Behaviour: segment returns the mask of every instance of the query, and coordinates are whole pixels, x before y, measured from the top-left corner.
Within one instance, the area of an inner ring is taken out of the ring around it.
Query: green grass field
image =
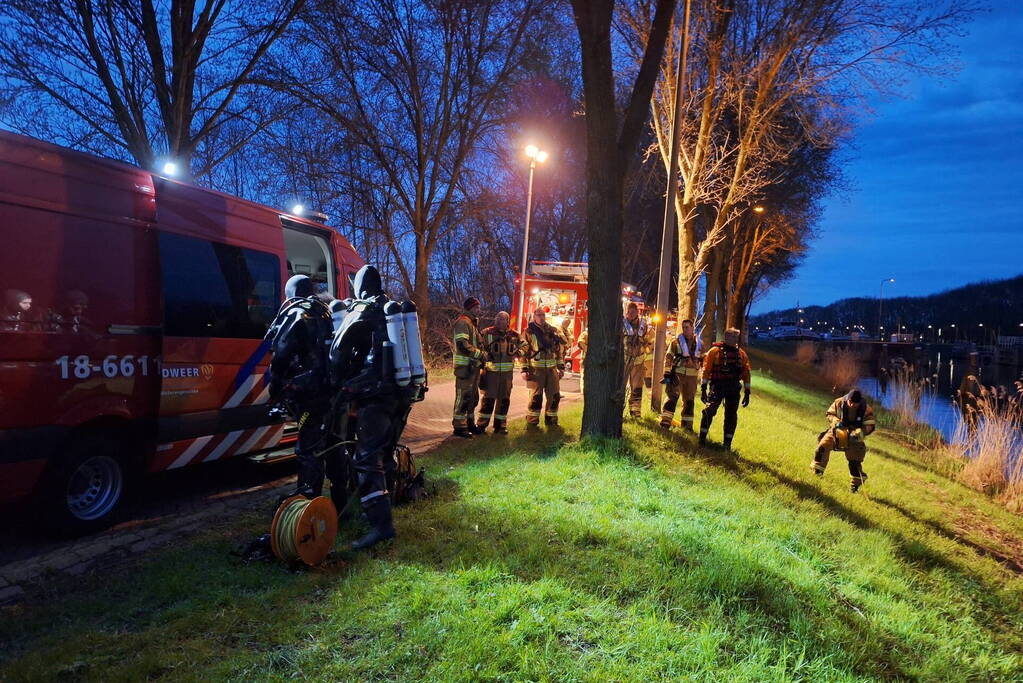
[[[45,600],[4,610],[0,626],[0,680],[189,678],[369,680],[863,680],[867,679],[1022,680],[1023,671],[1023,520],[981,495],[937,474],[898,438],[883,431],[868,439],[868,484],[852,495],[843,455],[836,453],[823,481],[811,476],[809,463],[829,396],[782,382],[783,367],[771,377],[757,373],[751,407],[741,411],[734,455],[712,447],[700,450],[689,436],[661,433],[651,417],[627,424],[623,442],[578,442],[563,434],[527,435],[519,425],[508,438],[447,445],[422,460],[437,495],[397,514],[398,541],[368,554],[342,553],[342,560],[313,571],[288,572],[279,564],[242,565],[228,551],[262,529],[267,520],[251,517],[144,560],[120,574]],[[579,407],[564,415],[565,434],[578,434]],[[720,441],[721,413],[710,437]]]

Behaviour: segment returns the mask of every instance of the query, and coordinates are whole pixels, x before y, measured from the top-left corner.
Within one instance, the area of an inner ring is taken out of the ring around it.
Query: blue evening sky
[[[959,40],[961,70],[950,79],[915,75],[902,91],[903,99],[874,102],[875,115],[859,124],[849,162],[843,164],[850,190],[828,200],[817,238],[793,279],[753,305],[753,314],[800,305],[826,304],[850,296],[877,296],[880,279],[894,276],[897,283],[885,285],[885,296],[925,295],[979,280],[1005,278],[1023,273],[1023,9],[1021,0],[990,0],[991,12],[981,15],[965,29],[970,33]]]

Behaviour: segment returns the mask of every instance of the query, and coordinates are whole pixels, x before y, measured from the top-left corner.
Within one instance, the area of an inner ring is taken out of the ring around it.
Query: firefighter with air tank
[[[252,559],[272,554],[291,562],[321,563],[333,546],[338,511],[344,508],[351,494],[357,495],[371,529],[351,546],[358,551],[394,537],[387,475],[394,462],[394,452],[414,402],[421,401],[427,388],[416,306],[390,300],[384,291],[378,271],[368,264],[355,275],[352,287],[358,299],[344,301],[345,314],[335,332],[330,309],[313,295],[312,283],[306,276],[294,276],[285,288],[288,297],[266,335],[272,354],[270,369],[270,413],[288,416],[300,423],[297,450],[299,476],[294,494],[280,501],[269,533],[251,544],[245,554]],[[331,502],[321,496],[325,473],[331,480]]]
[[[723,446],[730,450],[738,420],[737,414],[740,403],[740,390],[742,390],[741,406],[745,407],[749,405],[750,393],[751,366],[747,354],[739,346],[739,329],[730,328],[725,331],[724,340],[714,343],[704,358],[701,397],[706,406],[702,413],[699,440],[700,445],[704,445],[714,417],[721,404],[725,403]]]
[[[867,450],[864,438],[875,430],[876,422],[873,411],[863,396],[861,390],[855,389],[835,400],[826,412],[829,428],[818,435],[818,444],[811,466],[813,473],[819,477],[823,476],[832,450],[841,450],[845,452],[851,479],[850,488],[851,492],[856,493],[868,477],[862,466]]]
[[[484,433],[489,424],[492,416],[494,421],[493,432],[497,434],[507,434],[507,420],[513,383],[515,362],[525,354],[526,346],[518,333],[510,328],[510,315],[504,311],[500,311],[495,318],[495,324],[482,330],[480,334],[486,359],[480,381],[483,393],[483,398],[476,424],[479,433]]]

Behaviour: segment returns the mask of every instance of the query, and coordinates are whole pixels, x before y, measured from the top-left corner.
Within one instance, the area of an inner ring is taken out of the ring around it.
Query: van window
[[[280,303],[280,267],[278,258],[272,254],[170,233],[160,233],[161,274],[164,303],[164,329],[167,336],[242,338],[262,338]]]
[[[282,220],[284,227],[284,239],[288,268],[288,277],[298,274],[308,275],[315,282],[317,292],[326,292],[336,297],[336,272],[329,242],[326,238],[298,223]]]

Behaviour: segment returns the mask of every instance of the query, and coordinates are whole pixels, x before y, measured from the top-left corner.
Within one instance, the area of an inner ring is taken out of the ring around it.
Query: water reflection
[[[961,419],[960,413],[955,404],[956,392],[966,386],[974,392],[976,383],[986,386],[995,387],[998,393],[1010,396],[1015,392],[1014,382],[1021,379],[1021,368],[1017,366],[981,363],[976,356],[973,361],[961,358],[950,358],[947,351],[924,351],[919,358],[913,380],[920,384],[920,399],[916,409],[916,419],[937,429],[946,440],[952,440]],[[895,397],[888,389],[883,372],[881,378],[870,377],[860,380],[861,387],[873,396],[887,409],[892,409]],[[972,374],[976,377],[976,382],[968,381]]]

